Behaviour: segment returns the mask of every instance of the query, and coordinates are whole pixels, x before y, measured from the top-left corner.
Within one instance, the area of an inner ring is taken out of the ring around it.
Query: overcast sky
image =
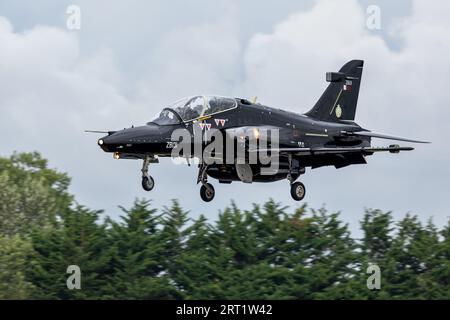
[[[7,156],[14,151],[40,151],[53,167],[66,172],[73,178],[71,189],[80,203],[95,209],[105,209],[113,218],[119,215],[118,205],[130,206],[136,196],[153,199],[156,205],[169,205],[172,198],[178,198],[184,208],[191,210],[193,218],[202,213],[213,220],[233,198],[240,207],[247,208],[272,198],[294,208],[301,205],[290,198],[288,181],[265,184],[242,184],[220,185],[212,179],[217,196],[212,203],[202,203],[196,183],[196,168],[172,164],[169,158],[149,168],[157,184],[151,193],[143,192],[140,183],[141,161],[125,160],[118,162],[98,148],[96,135],[82,133],[84,129],[108,130],[143,124],[165,105],[180,97],[202,93],[244,97],[258,96],[259,102],[301,113],[308,111],[326,87],[325,71],[336,71],[349,59],[364,59],[365,63],[356,120],[360,125],[373,131],[432,141],[432,145],[416,145],[416,151],[397,155],[378,154],[368,158],[368,164],[353,166],[337,170],[333,167],[307,171],[301,178],[307,189],[306,202],[315,209],[325,205],[331,211],[342,211],[342,218],[355,229],[366,207],[393,211],[396,218],[408,212],[419,214],[423,221],[430,217],[441,226],[450,215],[448,208],[450,192],[450,152],[447,141],[450,137],[450,38],[449,1],[398,1],[287,1],[161,1],[5,1],[0,2],[0,155]],[[68,30],[66,9],[72,3],[81,8],[81,30]],[[367,7],[373,4],[380,6],[381,30],[367,29]],[[375,145],[382,146],[393,142],[373,140]]]

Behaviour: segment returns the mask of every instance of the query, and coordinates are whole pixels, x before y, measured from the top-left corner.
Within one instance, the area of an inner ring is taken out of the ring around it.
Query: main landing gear
[[[299,169],[297,174],[293,172],[292,160],[292,156],[290,155],[288,156],[289,172],[287,176],[287,180],[290,182],[290,190],[291,196],[294,200],[299,201],[303,200],[306,194],[306,190],[304,184],[301,182],[295,182],[295,181],[299,176],[305,172],[305,168],[301,168]]]
[[[291,184],[291,188],[290,192],[293,199],[297,201],[301,201],[305,196],[306,191],[305,188],[304,184],[300,182],[296,182]]]
[[[305,168],[296,165],[292,166],[292,160],[289,156],[289,171],[286,178],[290,183],[290,192],[293,199],[300,202],[305,197],[306,191],[304,184],[300,182],[295,182],[299,176],[305,172]],[[199,164],[199,169],[197,183],[201,183],[200,194],[202,201],[209,202],[213,200],[215,196],[215,190],[212,184],[208,183],[207,178],[207,173],[208,165],[204,163]],[[153,156],[146,156],[144,159],[142,169],[142,186],[144,190],[151,191],[155,186],[154,179],[148,174],[148,170],[150,163],[155,163],[159,160]]]
[[[145,191],[151,191],[154,187],[155,183],[154,180],[148,173],[149,164],[153,162],[157,162],[157,159],[151,156],[146,156],[143,162],[143,166],[141,170],[142,174],[142,186]]]
[[[202,185],[200,189],[200,195],[203,201],[208,202],[212,201],[215,195],[215,191],[213,185],[207,182],[207,175],[206,171],[208,166],[204,163],[200,164],[199,165],[199,172],[198,174],[197,185],[200,181]]]

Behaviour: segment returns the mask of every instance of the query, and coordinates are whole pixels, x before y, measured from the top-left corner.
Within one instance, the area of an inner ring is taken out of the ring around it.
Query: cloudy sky
[[[152,198],[157,205],[168,205],[174,197],[196,217],[200,212],[212,219],[233,199],[244,209],[272,198],[294,208],[300,204],[290,198],[288,181],[269,184],[242,184],[220,185],[215,181],[216,199],[207,205],[200,200],[195,168],[172,164],[169,158],[149,168],[157,184],[151,193],[144,192],[140,185],[140,162],[129,160],[117,161],[100,150],[96,144],[97,136],[83,133],[84,129],[108,130],[143,124],[165,105],[180,97],[201,93],[246,97],[258,96],[259,102],[301,113],[309,110],[326,86],[325,71],[336,71],[349,59],[364,59],[365,65],[356,119],[361,126],[374,131],[433,141],[432,145],[418,145],[415,151],[398,155],[378,154],[368,159],[369,164],[341,169],[327,168],[309,171],[301,179],[307,186],[306,202],[315,209],[325,205],[331,211],[341,210],[343,219],[355,230],[365,207],[392,210],[397,218],[408,212],[419,214],[423,221],[432,216],[436,223],[443,224],[450,215],[448,208],[450,191],[450,152],[446,143],[450,137],[450,19],[450,1],[434,1],[432,6],[426,1],[334,1],[328,0],[306,1],[212,1],[200,0],[188,1],[19,1],[5,0],[0,3],[0,155],[7,156],[14,151],[39,151],[50,160],[51,166],[67,172],[74,178],[71,189],[79,202],[95,209],[105,209],[113,218],[119,215],[118,205],[130,206],[135,197]],[[73,3],[81,9],[81,29],[72,31],[67,28],[67,7]],[[373,17],[366,10],[372,4],[380,8],[381,29],[367,28],[367,20]],[[377,146],[387,145],[389,141],[373,141]]]

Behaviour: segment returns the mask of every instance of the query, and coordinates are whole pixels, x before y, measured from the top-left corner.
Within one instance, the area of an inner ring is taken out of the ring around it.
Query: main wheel
[[[297,201],[301,201],[305,196],[305,192],[306,193],[304,184],[300,182],[296,182],[291,185],[291,195],[293,199]]]
[[[150,176],[144,176],[142,179],[142,186],[145,191],[151,191],[154,187],[154,179]]]
[[[213,186],[207,182],[208,188],[204,185],[201,186],[200,191],[200,195],[203,201],[208,202],[209,202],[213,199],[215,195],[215,191]]]

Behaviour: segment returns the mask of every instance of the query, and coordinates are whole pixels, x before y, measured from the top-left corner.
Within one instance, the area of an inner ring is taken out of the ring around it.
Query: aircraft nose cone
[[[100,138],[97,142],[100,147],[105,151],[107,152],[111,152],[115,151],[116,147],[120,145],[125,144],[128,138],[129,134],[125,132],[127,130],[124,130],[119,133],[113,133],[107,136]]]
[[[100,148],[106,152],[110,151],[109,150],[108,146],[109,144],[109,136],[104,136],[106,137],[103,137],[99,139],[98,139],[97,143],[100,147]]]

